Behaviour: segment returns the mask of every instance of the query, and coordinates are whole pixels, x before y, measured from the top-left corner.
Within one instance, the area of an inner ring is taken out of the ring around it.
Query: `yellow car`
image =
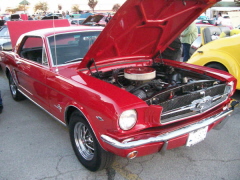
[[[205,42],[206,42],[204,45],[196,50],[195,52],[187,62],[188,63],[198,65],[205,66],[221,70],[226,71],[233,75],[236,79],[240,80],[240,34],[238,34],[240,31],[238,28],[237,30],[233,30],[219,34],[219,38],[220,39],[213,40],[207,43],[205,39],[210,39],[213,35],[214,31],[213,30],[202,34],[202,42]],[[238,81],[236,89],[240,90],[240,81]],[[211,29],[215,29],[219,27],[208,27]],[[208,33],[212,32],[212,34]]]

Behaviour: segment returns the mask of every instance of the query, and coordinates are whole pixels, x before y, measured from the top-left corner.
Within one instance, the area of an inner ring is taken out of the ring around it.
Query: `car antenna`
[[[55,23],[54,19],[55,19],[53,15],[53,22],[54,36],[54,49],[56,64],[56,69],[55,70],[58,74],[59,71],[57,66],[58,64],[57,53],[56,42],[56,38],[55,27]]]
[[[100,77],[100,74],[97,67],[94,59],[93,58],[87,63],[87,67],[91,74],[92,76],[93,74],[91,68],[90,68],[94,62],[94,64],[95,68],[97,72],[97,76]]]

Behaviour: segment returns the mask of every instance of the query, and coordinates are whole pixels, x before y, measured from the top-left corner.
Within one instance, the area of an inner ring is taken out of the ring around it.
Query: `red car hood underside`
[[[219,0],[186,0],[188,1],[180,0],[127,0],[113,17],[87,53],[78,68],[85,68],[90,60],[94,59],[97,65],[99,63],[110,62],[112,58],[117,58],[122,60],[128,57],[134,57],[152,58],[159,52],[164,51],[169,44],[192,22],[203,12],[217,2]]]

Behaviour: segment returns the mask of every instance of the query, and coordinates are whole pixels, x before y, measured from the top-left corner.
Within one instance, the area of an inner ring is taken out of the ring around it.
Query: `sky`
[[[33,7],[36,3],[41,2],[47,2],[49,7],[49,11],[52,11],[57,10],[58,4],[61,4],[63,8],[62,10],[65,11],[67,10],[70,11],[73,4],[78,4],[80,8],[80,10],[90,10],[89,6],[86,4],[88,4],[88,0],[27,0],[30,4],[30,6],[29,10],[33,8],[30,8]],[[118,3],[121,5],[126,1],[124,0],[98,0],[98,3],[96,7],[95,6],[96,11],[99,10],[111,10],[113,6],[113,5]],[[3,13],[7,7],[15,7],[19,5],[19,3],[23,0],[0,0],[0,5],[1,13]]]

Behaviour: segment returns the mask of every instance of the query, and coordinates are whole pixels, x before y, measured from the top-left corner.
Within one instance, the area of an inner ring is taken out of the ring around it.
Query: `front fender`
[[[229,73],[235,77],[236,79],[240,79],[240,72],[239,74],[240,68],[239,64],[237,61],[237,57],[235,56],[233,56],[224,52],[212,50],[210,51],[196,51],[187,63],[203,66],[206,66],[211,63],[218,63],[222,65],[227,69]],[[237,85],[237,89],[240,89],[240,81],[238,81]]]

